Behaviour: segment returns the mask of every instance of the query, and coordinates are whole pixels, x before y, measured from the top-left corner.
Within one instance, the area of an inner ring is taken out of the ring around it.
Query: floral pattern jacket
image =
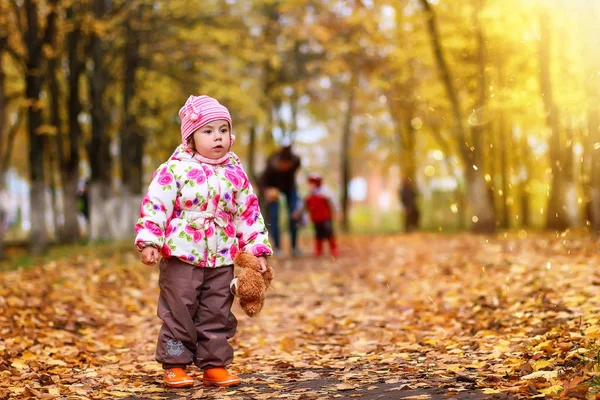
[[[140,251],[147,246],[153,246],[160,250],[163,257],[176,257],[187,263],[201,267],[218,267],[232,265],[234,258],[238,251],[245,250],[257,256],[273,255],[257,198],[237,156],[232,152],[228,161],[218,165],[205,164],[197,160],[180,145],[168,160],[157,169],[141,206],[140,217],[135,227],[137,235],[135,241],[136,248]]]

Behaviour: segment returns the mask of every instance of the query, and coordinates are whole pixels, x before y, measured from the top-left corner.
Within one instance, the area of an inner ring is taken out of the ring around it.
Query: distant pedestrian
[[[314,230],[314,254],[318,257],[323,254],[323,245],[324,241],[328,241],[331,255],[338,256],[338,249],[333,224],[333,219],[337,212],[338,208],[335,198],[332,194],[323,184],[323,179],[321,175],[317,174],[311,174],[308,179],[309,188],[309,194],[305,197],[302,209],[296,211],[295,216],[297,219],[301,212],[307,210],[313,224]]]
[[[279,212],[279,200],[281,193],[285,197],[287,212],[289,219],[289,225],[291,244],[291,250],[293,255],[300,255],[301,253],[297,245],[298,223],[298,219],[293,216],[298,200],[298,195],[296,181],[296,174],[301,166],[301,160],[292,150],[292,145],[290,140],[286,138],[283,142],[280,150],[270,156],[267,161],[265,170],[262,175],[261,182],[262,188],[265,194],[267,204],[268,226],[269,232],[274,244],[275,254],[281,255],[281,242]]]
[[[418,229],[419,225],[420,213],[417,202],[418,194],[411,179],[405,178],[402,183],[400,191],[400,196],[405,212],[405,228],[406,232],[411,232]]]
[[[82,183],[80,188],[78,192],[78,206],[79,210],[83,215],[85,217],[86,223],[89,223],[89,184],[86,178]]]

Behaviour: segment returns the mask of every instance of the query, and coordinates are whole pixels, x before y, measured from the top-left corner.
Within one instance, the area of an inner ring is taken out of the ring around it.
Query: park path
[[[527,398],[562,393],[578,399],[595,391],[594,374],[598,369],[595,360],[600,278],[596,269],[599,246],[594,238],[581,235],[520,234],[489,236],[424,234],[342,238],[339,259],[306,257],[273,259],[277,275],[260,318],[249,319],[236,308],[240,326],[233,342],[237,354],[232,369],[243,377],[243,385],[229,389],[165,390],[161,385],[161,367],[153,360],[154,344],[160,323],[155,315],[157,292],[157,270],[138,263],[134,251],[106,248],[57,260],[23,271],[3,272],[0,287],[0,398],[103,398],[158,399],[167,398],[292,399],[360,398],[364,399]]]

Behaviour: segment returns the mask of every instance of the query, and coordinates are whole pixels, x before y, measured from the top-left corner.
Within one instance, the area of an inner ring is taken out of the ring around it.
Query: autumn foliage
[[[235,308],[241,324],[233,343],[237,353],[232,369],[242,375],[244,385],[227,391],[201,390],[201,386],[173,393],[161,386],[161,366],[152,359],[160,321],[155,316],[157,294],[157,269],[140,264],[133,251],[104,247],[37,265],[26,270],[4,271],[0,280],[0,398],[160,398],[180,396],[195,398],[279,398],[296,399],[365,396],[378,390],[396,399],[405,393],[504,393],[520,398],[545,397],[592,398],[598,386],[599,295],[600,277],[596,269],[599,246],[594,238],[573,233],[558,235],[520,233],[496,236],[446,235],[425,234],[368,238],[354,237],[343,240],[340,260],[303,258],[271,260],[278,275],[259,318],[251,319]],[[192,375],[198,378],[199,372],[192,368]]]

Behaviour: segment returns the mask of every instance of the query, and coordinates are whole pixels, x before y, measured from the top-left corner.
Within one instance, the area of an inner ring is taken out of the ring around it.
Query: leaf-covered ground
[[[230,389],[165,390],[161,385],[162,371],[153,358],[159,321],[155,315],[157,295],[157,269],[139,264],[136,253],[117,250],[77,254],[26,270],[0,272],[0,398],[173,398],[284,399],[477,397],[530,398],[536,397],[593,398],[600,383],[598,368],[600,325],[600,298],[599,245],[596,237],[571,234],[526,234],[522,232],[495,237],[427,234],[344,238],[339,260],[304,258],[272,260],[277,276],[261,317],[249,320],[236,308],[240,323],[234,342],[236,357],[232,370],[243,375],[243,385]],[[200,379],[200,373],[192,368],[192,375]]]

